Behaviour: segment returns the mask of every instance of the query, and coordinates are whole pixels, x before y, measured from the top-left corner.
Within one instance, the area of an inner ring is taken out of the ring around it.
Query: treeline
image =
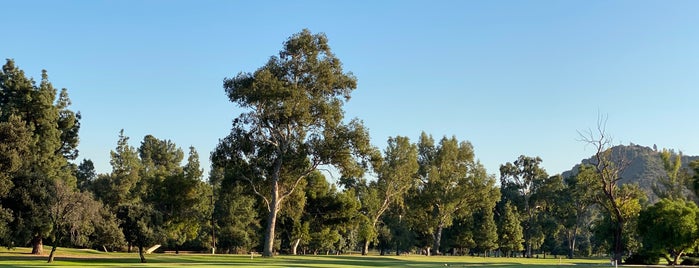
[[[383,151],[371,145],[368,131],[359,119],[345,120],[343,108],[357,84],[355,76],[342,70],[342,65],[330,50],[325,36],[304,30],[288,38],[279,54],[252,73],[242,73],[223,81],[227,97],[246,111],[233,119],[231,134],[221,139],[211,155],[212,167],[205,182],[197,151],[190,147],[187,155],[173,142],[148,135],[134,148],[122,129],[110,157],[111,173],[97,174],[90,159],[76,164],[80,114],[71,110],[67,90],[54,90],[44,70],[39,85],[8,60],[0,76],[0,238],[6,247],[32,246],[34,254],[41,254],[44,242],[52,246],[49,262],[58,246],[87,247],[110,251],[139,251],[143,263],[145,249],[160,243],[162,249],[225,253],[261,252],[269,257],[279,254],[337,254],[375,250],[381,254],[438,254],[513,257],[535,257],[542,255],[589,256],[593,254],[611,254],[615,260],[644,263],[664,257],[671,263],[678,263],[683,254],[693,251],[699,238],[699,210],[695,203],[698,162],[691,165],[694,171],[683,167],[680,154],[665,150],[660,153],[668,175],[658,179],[656,192],[662,201],[650,205],[637,185],[618,185],[625,161],[613,153],[603,128],[582,138],[597,149],[594,159],[567,177],[546,174],[538,157],[523,156],[501,166],[499,179],[487,173],[469,142],[448,136],[437,139],[423,132],[416,142],[402,136],[390,137]]]

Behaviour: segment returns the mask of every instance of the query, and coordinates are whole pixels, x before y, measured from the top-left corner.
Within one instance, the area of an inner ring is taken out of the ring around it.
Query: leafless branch
[[[257,195],[262,198],[265,203],[267,207],[268,211],[271,211],[270,203],[267,197],[260,193],[255,185],[252,180],[247,177],[248,176],[241,175],[241,176],[244,180],[248,181],[253,190],[253,192]]]

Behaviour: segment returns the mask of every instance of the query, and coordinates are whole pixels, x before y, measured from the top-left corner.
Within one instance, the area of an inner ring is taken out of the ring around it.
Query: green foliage
[[[587,226],[589,226],[594,210],[593,206],[596,200],[596,194],[601,190],[594,187],[598,187],[597,178],[597,174],[592,166],[586,165],[582,165],[574,176],[569,176],[564,179],[564,188],[554,200],[558,201],[555,211],[564,229],[567,243],[568,258],[573,258],[576,250],[579,234],[584,233],[589,233]]]
[[[671,150],[663,149],[659,154],[662,162],[665,173],[667,173],[657,179],[657,184],[652,187],[653,192],[660,198],[677,199],[687,199],[687,194],[685,194],[685,190],[690,180],[690,174],[684,169],[682,169],[682,160],[683,156],[681,152],[677,153]]]
[[[13,179],[24,165],[23,156],[29,153],[31,138],[31,134],[20,117],[14,115],[9,117],[8,121],[4,122],[0,122],[0,200],[6,198],[8,194],[13,187]],[[2,207],[2,202],[0,202],[0,238],[5,238],[9,230],[7,225],[13,218],[11,210]]]
[[[516,207],[512,206],[510,202],[506,202],[504,206],[503,214],[500,219],[499,228],[499,245],[501,250],[509,255],[511,253],[515,251],[519,251],[523,249],[522,243],[524,243],[522,227],[518,216]]]
[[[230,101],[247,110],[233,121],[233,127],[230,135],[221,141],[212,156],[217,167],[235,169],[235,175],[243,178],[267,206],[269,214],[265,236],[264,255],[271,257],[272,253],[277,213],[281,210],[282,202],[294,192],[302,179],[322,165],[333,165],[346,177],[360,177],[369,164],[378,154],[370,144],[367,131],[358,119],[344,124],[342,107],[356,87],[356,78],[350,73],[344,73],[341,63],[330,50],[324,34],[312,34],[307,29],[288,38],[278,56],[271,57],[267,64],[252,73],[239,73],[236,77],[224,79],[224,87]]]
[[[75,187],[75,178],[68,162],[77,156],[79,121],[80,116],[68,109],[70,102],[66,89],[62,89],[57,100],[57,91],[48,80],[47,71],[42,71],[41,82],[37,85],[34,80],[25,76],[24,72],[15,65],[13,60],[7,60],[0,75],[0,135],[3,140],[0,150],[0,159],[3,170],[0,174],[0,197],[5,208],[0,208],[0,216],[3,220],[0,226],[0,231],[6,230],[4,225],[12,231],[4,233],[8,244],[24,245],[28,241],[33,241],[35,253],[41,253],[39,246],[52,229],[48,212],[52,201],[49,195],[50,187],[58,180],[65,182],[70,187]],[[6,209],[10,209],[12,213],[11,217]],[[10,185],[9,195],[5,195]],[[12,218],[8,225],[3,224]]]
[[[137,202],[140,198],[136,191],[136,187],[141,179],[140,172],[142,165],[135,148],[128,144],[129,137],[124,135],[124,130],[122,129],[119,134],[116,150],[110,152],[112,171],[110,174],[101,174],[96,178],[91,187],[96,197],[100,200],[107,206],[114,210],[118,207],[127,204]]]
[[[493,209],[486,209],[488,208],[480,210],[474,214],[475,227],[474,234],[474,240],[476,248],[485,253],[486,253],[497,248],[498,244],[498,239],[497,226],[495,222],[494,217]]]
[[[638,229],[645,247],[655,252],[660,252],[669,256],[673,259],[667,258],[670,264],[676,264],[681,256],[696,247],[699,240],[699,229],[697,226],[699,223],[699,208],[695,203],[678,199],[661,199],[659,202],[649,207],[641,212],[638,221]]]
[[[415,210],[418,223],[415,227],[421,232],[432,234],[433,249],[436,253],[440,253],[442,230],[452,225],[455,218],[470,216],[476,210],[480,208],[491,208],[499,197],[493,178],[487,175],[485,169],[475,158],[472,145],[468,142],[459,142],[455,137],[449,138],[444,137],[435,147],[433,138],[422,132],[418,146],[418,157],[420,182],[414,190],[411,210]]]
[[[134,204],[128,204],[118,207],[116,214],[120,222],[119,226],[122,230],[125,238],[127,242],[138,247],[142,263],[147,261],[144,256],[144,248],[148,247],[154,244],[163,242],[165,241],[164,230],[162,229],[163,223],[162,214],[151,206],[147,204],[139,203]]]
[[[360,197],[364,214],[367,218],[365,223],[362,226],[361,239],[365,241],[362,253],[367,254],[369,243],[375,241],[378,236],[376,228],[379,223],[382,216],[391,206],[403,206],[406,193],[416,182],[418,169],[417,152],[417,146],[411,143],[407,137],[396,136],[395,138],[389,137],[387,146],[384,152],[384,158],[382,164],[374,166],[378,175],[377,180],[372,182],[367,186],[359,189]]]
[[[58,245],[64,242],[65,238],[69,238],[72,245],[86,245],[88,237],[94,230],[94,220],[98,219],[101,204],[95,201],[92,196],[85,192],[81,192],[60,180],[56,180],[50,189],[50,194],[49,217],[51,225],[51,232],[48,238],[52,239],[53,246],[49,258],[48,262],[53,262],[55,252]]]
[[[78,165],[75,176],[76,176],[78,189],[82,191],[89,189],[91,183],[97,178],[97,174],[94,167],[94,163],[89,159],[83,159],[83,161]]]
[[[543,234],[537,225],[536,219],[539,212],[535,203],[537,201],[544,203],[548,198],[547,193],[537,193],[540,191],[545,192],[548,175],[544,169],[540,167],[542,159],[538,157],[529,157],[522,155],[513,163],[507,163],[500,166],[501,179],[501,186],[504,190],[503,195],[514,200],[521,214],[524,234],[526,257],[532,257],[533,244],[541,244],[543,238]],[[536,193],[540,196],[538,199],[533,197]],[[555,191],[551,188],[550,192]]]
[[[235,253],[241,252],[246,253],[255,247],[259,244],[257,233],[260,227],[260,221],[254,208],[257,206],[255,199],[245,192],[245,187],[237,183],[231,183],[232,185],[225,183],[217,198],[214,214],[218,229],[217,246],[222,252]]]

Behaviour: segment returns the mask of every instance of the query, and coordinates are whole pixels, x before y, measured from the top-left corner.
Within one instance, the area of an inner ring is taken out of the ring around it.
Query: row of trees
[[[0,236],[7,247],[31,245],[35,254],[40,254],[45,240],[52,244],[50,262],[58,245],[130,251],[136,246],[144,263],[144,249],[159,243],[168,249],[205,250],[209,248],[225,253],[260,251],[269,258],[277,252],[296,254],[360,251],[365,255],[373,247],[383,253],[472,254],[531,257],[535,254],[582,255],[611,252],[618,261],[627,252],[649,254],[676,263],[683,254],[693,249],[699,235],[697,206],[686,197],[694,171],[682,169],[681,157],[668,150],[661,153],[668,176],[659,179],[657,194],[664,199],[651,206],[636,185],[618,185],[625,163],[622,156],[614,154],[602,125],[582,138],[597,149],[594,159],[568,176],[549,176],[541,166],[542,158],[523,156],[500,167],[499,185],[478,161],[469,142],[446,137],[437,140],[424,132],[415,143],[403,136],[390,137],[383,152],[371,144],[368,132],[359,119],[345,120],[342,107],[356,87],[356,77],[342,70],[342,65],[330,50],[325,35],[303,31],[288,38],[279,54],[253,73],[242,73],[223,81],[227,97],[246,111],[234,119],[231,133],[222,139],[211,154],[212,165],[207,184],[203,179],[197,151],[190,147],[188,157],[174,142],[146,135],[136,149],[122,130],[111,156],[111,173],[97,174],[90,159],[76,164],[80,114],[71,111],[66,89],[57,92],[49,82],[45,71],[38,86],[8,59],[0,78]]]

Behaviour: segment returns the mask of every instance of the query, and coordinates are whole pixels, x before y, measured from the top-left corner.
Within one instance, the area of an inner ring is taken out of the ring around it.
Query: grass
[[[2,248],[0,252],[0,266],[5,267],[148,267],[222,267],[226,266],[247,267],[358,267],[503,267],[513,268],[518,267],[608,267],[609,263],[604,259],[551,259],[497,258],[442,256],[378,256],[336,255],[279,256],[272,258],[262,258],[258,255],[251,259],[250,255],[171,254],[153,254],[145,255],[149,263],[143,264],[139,263],[138,253],[106,253],[93,250],[57,248],[55,262],[51,264],[46,263],[47,255],[37,256],[28,253],[32,250],[25,248],[19,248],[11,250]],[[50,250],[47,246],[46,253]]]

